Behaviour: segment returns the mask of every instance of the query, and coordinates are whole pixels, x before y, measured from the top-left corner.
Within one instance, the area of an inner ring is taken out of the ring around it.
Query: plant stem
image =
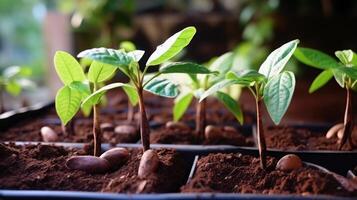
[[[199,138],[204,138],[204,130],[206,126],[206,101],[205,99],[200,102],[197,102],[196,107],[196,132]]]
[[[262,116],[261,109],[261,100],[260,98],[256,98],[256,109],[257,127],[257,135],[259,151],[260,161],[261,168],[264,169],[266,168],[266,145],[264,133],[261,116]]]
[[[74,135],[74,128],[75,118],[74,118],[70,120],[66,125],[62,124],[62,131],[65,136]]]
[[[346,87],[346,104],[344,118],[344,130],[341,142],[339,146],[339,150],[341,150],[345,143],[346,143],[348,139],[352,145],[351,137],[354,125],[353,122],[352,103],[352,93],[350,88],[348,87]]]
[[[143,96],[143,88],[141,87],[139,88],[138,89],[139,102],[140,116],[140,131],[143,148],[144,153],[145,151],[150,149],[150,129],[146,113]]]
[[[128,107],[127,118],[127,122],[132,122],[134,117],[134,107],[130,102],[129,100],[128,103]]]
[[[94,145],[94,156],[95,156],[99,157],[101,153],[101,130],[99,124],[99,111],[97,103],[96,105],[93,105],[93,127]],[[96,85],[94,82],[93,91],[94,93],[97,89]]]
[[[1,89],[3,89],[0,85],[0,114],[4,112],[5,112],[4,102],[3,97],[3,90]]]

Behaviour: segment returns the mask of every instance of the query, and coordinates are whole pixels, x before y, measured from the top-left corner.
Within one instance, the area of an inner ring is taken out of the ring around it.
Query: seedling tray
[[[333,200],[331,199],[343,200],[352,199],[354,198],[336,197],[337,196],[319,195],[304,196],[298,195],[274,195],[252,194],[226,193],[170,193],[148,194],[133,194],[111,193],[89,192],[67,191],[28,190],[0,190],[0,199],[8,200],[27,199],[45,199],[64,200],[69,199],[80,200],[89,199],[93,200],[106,199],[110,200],[117,199],[146,199],[150,200],[157,199],[161,200],[162,199],[183,199],[187,200],[194,199],[217,199],[221,200],[226,199],[252,199],[256,200],[261,199],[292,199],[296,200],[303,199],[305,200],[310,199]],[[226,148],[219,147],[214,149],[212,147],[208,147],[203,151],[195,147],[187,149],[182,145],[152,145],[152,148],[174,148],[184,156],[186,162],[188,162],[192,166],[190,175],[188,176],[188,180],[194,173],[198,156],[205,155],[212,152],[239,152],[244,154],[249,151],[242,149],[228,147]],[[55,143],[52,145],[61,145],[66,147],[81,148],[84,144],[76,143]],[[120,147],[141,148],[141,146],[136,144],[121,144]],[[16,142],[17,145],[32,144],[39,144],[35,142]],[[323,171],[328,172],[328,170],[316,165],[310,164],[313,166],[318,168]],[[106,150],[110,148],[107,144],[102,145],[102,150]],[[222,148],[222,151],[218,150]]]

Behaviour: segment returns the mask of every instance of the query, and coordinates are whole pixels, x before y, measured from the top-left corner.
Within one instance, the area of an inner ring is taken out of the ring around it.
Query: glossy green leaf
[[[297,48],[294,54],[295,58],[296,58],[301,62],[309,66],[315,67],[316,68],[325,70],[327,69],[339,67],[342,65],[332,57],[320,51],[314,49],[306,48]]]
[[[205,74],[214,73],[207,68],[205,66],[194,63],[188,62],[174,62],[163,66],[163,67],[160,68],[159,72],[163,74],[172,73],[178,73],[197,74]]]
[[[81,110],[84,116],[86,117],[90,116],[93,106],[92,104],[88,102],[89,103],[82,104],[81,106]]]
[[[135,51],[128,52],[127,55],[132,58],[135,62],[139,62],[143,55],[144,55],[145,51],[141,50],[133,50]]]
[[[201,95],[200,96],[200,101],[201,101],[208,97],[209,96],[214,95],[220,90],[231,85],[236,84],[237,84],[237,81],[235,80],[229,79],[225,79],[227,80],[223,80],[215,84],[207,90]]]
[[[139,97],[137,92],[135,88],[133,87],[123,87],[123,89],[127,96],[131,105],[134,106],[136,106],[137,105],[139,101]]]
[[[185,47],[189,44],[194,35],[195,35],[196,31],[195,27],[188,27],[176,33],[165,41],[163,44],[159,45],[153,53],[149,58],[146,64],[146,66],[158,65],[168,60],[173,57],[177,54]]]
[[[209,69],[213,71],[217,71],[223,75],[229,71],[232,67],[234,56],[233,52],[228,52],[220,56],[216,59],[210,64]]]
[[[73,56],[66,52],[62,51],[57,51],[54,57],[54,61],[55,67],[56,70],[58,75],[64,84],[67,85],[74,81],[83,81],[86,79],[85,75],[81,66],[78,62]]]
[[[345,87],[345,76],[346,76],[343,72],[339,70],[333,69],[332,71],[334,75],[334,77],[337,83],[343,88]]]
[[[174,121],[179,121],[184,114],[188,108],[193,98],[193,94],[191,93],[186,93],[186,94],[178,96],[175,100],[174,102],[173,115]]]
[[[315,78],[309,89],[309,93],[312,93],[319,89],[327,83],[334,75],[332,71],[333,70],[324,70]]]
[[[73,118],[80,108],[82,96],[81,92],[80,92],[75,89],[74,89],[69,86],[63,86],[57,93],[55,101],[55,105],[56,111],[63,124],[65,125]]]
[[[119,46],[120,46],[120,49],[123,49],[127,52],[136,50],[136,46],[133,42],[129,41],[122,41]]]
[[[220,102],[224,104],[224,105],[235,117],[239,122],[241,124],[243,124],[243,114],[239,105],[238,102],[229,95],[225,93],[221,92],[217,92],[216,95],[216,96]]]
[[[82,94],[82,97],[86,97],[90,95],[91,91],[90,92],[90,87],[88,82],[83,82],[75,81],[68,85],[70,88],[74,89]]]
[[[88,80],[93,83],[97,83],[105,81],[111,78],[112,78],[115,73],[117,68],[115,66],[108,64],[96,61],[93,61],[90,66],[88,73]]]
[[[263,75],[253,70],[246,70],[236,73],[231,71],[226,74],[226,79],[236,80],[237,82],[237,84],[239,84],[243,86],[250,86],[256,82],[258,83],[266,80],[266,77]]]
[[[347,65],[351,63],[353,58],[354,53],[353,52],[352,50],[343,50],[341,51],[336,51],[335,54],[338,59],[345,65]]]
[[[129,65],[132,60],[134,59],[122,50],[111,49],[109,48],[105,48],[101,47],[103,48],[94,48],[83,51],[79,53],[77,57],[83,58],[87,58],[104,63],[113,65],[118,66],[123,66],[121,65],[127,66]]]
[[[177,96],[179,92],[178,89],[177,85],[166,79],[156,78],[154,79],[145,85],[144,90],[145,90],[154,94],[165,97],[173,98]]]
[[[107,85],[101,88],[90,95],[87,98],[83,100],[82,105],[83,107],[83,104],[87,104],[88,103],[92,105],[96,105],[96,104],[100,103],[100,101],[103,95],[109,90],[120,87],[132,87],[131,85],[123,83],[114,83]]]
[[[293,54],[299,42],[299,40],[293,40],[283,45],[269,54],[267,58],[260,67],[259,72],[258,70],[259,73],[264,75],[268,78],[269,78],[278,74],[281,72]]]
[[[337,71],[341,71],[339,72],[343,73],[349,77],[355,80],[357,80],[357,68],[347,67],[341,67],[334,69]]]
[[[282,73],[273,77],[269,80],[265,86],[264,91],[264,101],[267,109],[273,121],[276,125],[279,124],[283,116],[287,110],[292,98],[294,92],[295,86],[295,75],[291,72],[286,71]]]

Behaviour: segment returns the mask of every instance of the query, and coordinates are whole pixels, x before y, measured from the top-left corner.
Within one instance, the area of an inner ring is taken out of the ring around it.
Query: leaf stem
[[[206,126],[206,99],[205,99],[201,101],[202,102],[197,101],[196,108],[196,130],[195,130],[197,134],[200,139],[204,139],[204,130]]]
[[[140,83],[144,86],[142,86],[143,88],[151,81],[155,78],[159,76],[160,74],[161,76],[161,72],[159,72],[153,76],[147,81],[144,83]]]

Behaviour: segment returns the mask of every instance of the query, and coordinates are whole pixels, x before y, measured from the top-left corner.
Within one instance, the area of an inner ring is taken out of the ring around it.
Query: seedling
[[[173,83],[169,80],[164,78],[160,78],[159,75],[173,73],[196,74],[207,74],[212,72],[210,70],[202,66],[186,62],[175,62],[160,68],[159,71],[148,76],[147,72],[150,67],[161,64],[172,58],[181,51],[184,47],[188,45],[196,32],[195,27],[188,27],[176,33],[159,46],[157,48],[149,58],[142,72],[138,63],[145,51],[138,50],[127,53],[125,51],[105,48],[96,48],[87,50],[80,53],[77,57],[84,57],[104,63],[110,64],[115,66],[120,70],[130,79],[130,83],[114,83],[107,85],[90,95],[84,102],[88,101],[92,101],[99,98],[107,91],[114,88],[121,87],[135,91],[132,93],[127,93],[130,98],[138,98],[140,117],[140,127],[141,139],[143,147],[143,151],[150,149],[150,129],[145,108],[143,91],[145,90],[159,96],[173,98],[177,96],[179,92],[177,85]]]
[[[175,99],[173,111],[173,115],[174,121],[179,121],[188,108],[193,98],[200,99],[200,96],[203,92],[216,83],[224,79],[224,75],[231,69],[233,61],[234,56],[232,52],[229,52],[222,55],[209,64],[208,69],[209,69],[217,74],[191,75],[183,77],[177,77],[177,82],[180,83],[180,86],[185,92],[181,94]],[[236,101],[229,93],[230,92],[217,91],[213,96],[223,103],[226,108],[232,113],[241,124],[243,123],[243,115],[239,106]],[[204,138],[204,132],[206,125],[206,100],[204,99],[201,101],[196,103],[196,132],[200,138]],[[189,77],[190,81],[184,78]]]
[[[72,119],[81,107],[81,101],[92,93],[97,91],[100,84],[112,77],[116,70],[116,68],[110,65],[94,61],[91,64],[87,76],[84,73],[82,68],[75,58],[63,51],[59,51],[55,53],[54,61],[56,70],[64,85],[57,93],[55,103],[57,113],[61,120],[64,126]],[[93,108],[93,125],[94,147],[94,156],[100,156],[101,135],[101,131],[99,127],[99,114],[98,105],[100,102],[100,98],[97,101],[85,104],[83,104],[82,109],[89,113]]]
[[[342,130],[343,133],[341,141],[339,145],[340,150],[348,140],[352,148],[354,146],[351,137],[354,126],[353,120],[352,97],[352,90],[357,91],[357,55],[351,50],[336,51],[335,54],[339,61],[328,55],[320,51],[314,49],[306,48],[298,48],[294,54],[297,59],[303,63],[309,66],[317,68],[323,70],[315,79],[311,85],[308,92],[312,93],[322,87],[330,80],[334,77],[336,81],[341,87],[346,89],[346,103],[345,110],[343,127],[334,130],[337,131]]]
[[[6,92],[15,97],[19,95],[23,89],[30,89],[35,87],[35,83],[28,79],[29,76],[31,76],[32,72],[31,68],[25,67],[14,66],[10,66],[5,69],[0,76],[0,114],[4,112],[5,111],[4,102],[3,96],[5,91]]]
[[[290,58],[293,54],[300,40],[293,40],[283,45],[272,52],[262,64],[258,72],[253,70],[247,70],[236,73],[232,71],[227,73],[225,79],[217,83],[207,90],[201,97],[201,101],[208,96],[215,93],[225,87],[236,84],[248,87],[255,99],[257,122],[257,136],[261,166],[264,170],[266,167],[266,146],[262,120],[261,103],[264,101],[266,107],[271,118],[276,125],[279,124],[289,105],[292,98],[295,87],[295,77],[293,73],[288,71],[282,71]]]

